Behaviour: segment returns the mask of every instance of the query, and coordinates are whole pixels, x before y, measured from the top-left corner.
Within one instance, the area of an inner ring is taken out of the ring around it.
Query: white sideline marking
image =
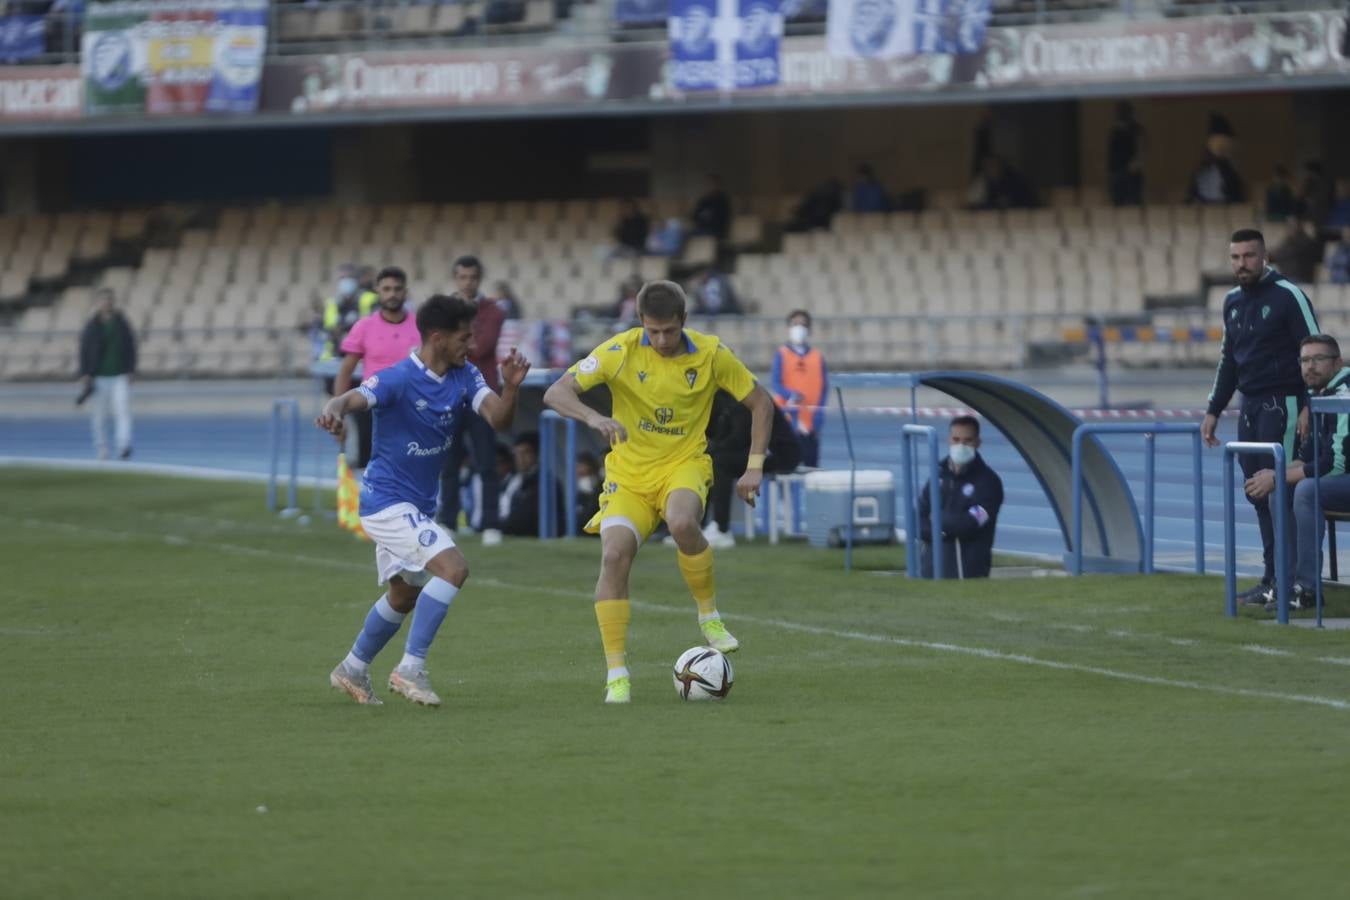
[[[270,479],[267,473],[215,468],[127,461],[67,459],[13,456],[0,456],[0,467],[29,467],[41,469],[88,472],[156,475],[213,481],[236,481],[265,483]],[[336,479],[297,475],[298,488],[314,488],[316,480],[321,488],[337,488]],[[288,465],[282,464],[277,477],[279,487],[283,487],[289,478]]]
[[[1261,655],[1285,657],[1295,656],[1292,652],[1288,651],[1256,644],[1241,645],[1241,649]]]
[[[1236,696],[1299,703],[1350,711],[1350,701],[1337,698],[1233,687],[1147,675],[984,648],[861,632],[832,629],[783,620],[737,614],[735,620],[757,625],[819,636],[951,653],[984,659],[1098,676],[1134,683]],[[308,563],[327,568],[360,569],[368,572],[371,566],[343,560],[292,554],[241,545],[178,538],[189,545],[287,561]],[[117,539],[154,539],[154,535],[134,534],[40,519],[25,518],[17,520],[22,525],[95,535]],[[490,578],[475,578],[476,584],[518,591],[530,591],[574,598],[590,599],[591,593],[519,584]],[[632,606],[661,613],[688,616],[688,608],[634,601]],[[1334,658],[1325,657],[1318,661],[1329,661]]]
[[[1345,666],[1350,666],[1350,658],[1338,657],[1319,657],[1317,661],[1334,665]]]

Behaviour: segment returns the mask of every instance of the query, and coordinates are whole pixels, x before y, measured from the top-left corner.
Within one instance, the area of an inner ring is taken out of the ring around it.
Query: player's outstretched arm
[[[362,355],[348,352],[344,355],[335,378],[333,387],[335,396],[339,396],[347,392],[352,386],[352,377],[357,365],[362,360]]]
[[[763,387],[757,384],[741,402],[752,411],[750,452],[746,471],[737,483],[737,493],[743,501],[753,506],[762,484],[764,461],[772,429],[774,405],[773,399]]]
[[[496,431],[508,431],[512,425],[518,402],[518,391],[530,368],[530,363],[517,348],[513,348],[501,365],[502,381],[502,394],[489,393],[480,404],[479,413]]]
[[[369,403],[365,395],[358,389],[353,389],[329,400],[315,421],[316,426],[332,434],[340,439],[343,437],[343,421],[345,416],[350,413],[368,409]]]
[[[572,373],[566,373],[545,392],[544,401],[546,405],[563,416],[579,421],[594,429],[606,438],[607,443],[611,445],[627,441],[628,437],[625,427],[615,419],[603,416],[585,404],[580,397],[581,390]]]

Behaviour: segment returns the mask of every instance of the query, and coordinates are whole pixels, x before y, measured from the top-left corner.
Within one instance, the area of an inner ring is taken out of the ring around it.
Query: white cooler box
[[[849,519],[850,472],[846,471],[818,471],[805,475],[805,526],[809,545],[821,547],[838,547],[846,544]],[[894,474],[886,470],[858,470],[856,474],[852,507],[853,539],[855,543],[890,543],[894,540],[895,518]]]

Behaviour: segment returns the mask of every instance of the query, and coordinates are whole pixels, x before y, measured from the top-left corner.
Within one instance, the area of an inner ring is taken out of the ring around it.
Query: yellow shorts
[[[651,535],[663,517],[669,495],[676,490],[691,490],[699,496],[701,503],[705,503],[712,484],[713,475],[711,458],[705,454],[653,473],[649,477],[641,479],[627,479],[607,478],[600,499],[600,508],[585,527],[585,532],[595,534],[608,527],[619,526],[629,527],[642,543]]]

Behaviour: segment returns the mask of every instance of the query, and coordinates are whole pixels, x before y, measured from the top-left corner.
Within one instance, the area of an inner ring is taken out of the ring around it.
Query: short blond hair
[[[686,316],[686,294],[679,284],[666,280],[648,281],[637,294],[637,310],[640,317],[649,317],[658,321],[668,321],[672,319],[684,320]]]

